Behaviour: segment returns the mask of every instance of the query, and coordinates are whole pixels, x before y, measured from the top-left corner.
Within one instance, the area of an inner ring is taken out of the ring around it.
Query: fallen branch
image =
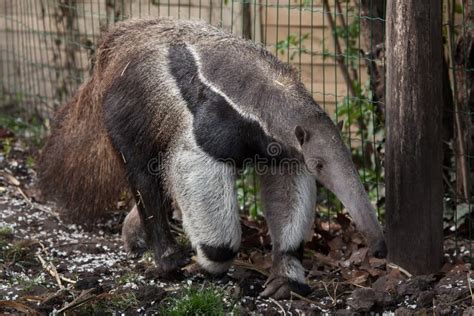
[[[13,309],[21,313],[23,313],[29,315],[41,315],[39,312],[32,308],[26,305],[13,301],[0,301],[0,307],[4,307]]]
[[[60,314],[66,312],[66,311],[74,309],[83,304],[96,298],[96,295],[94,295],[87,297],[91,292],[95,290],[96,289],[90,289],[83,291],[79,296],[70,303],[65,306],[56,312],[56,314]]]

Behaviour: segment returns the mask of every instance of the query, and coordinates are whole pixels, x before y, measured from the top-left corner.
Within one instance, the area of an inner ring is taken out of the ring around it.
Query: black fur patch
[[[154,88],[146,85],[153,81],[148,80],[145,82],[144,74],[145,72],[142,66],[143,60],[149,57],[145,55],[132,59],[128,65],[123,65],[126,70],[122,76],[116,78],[104,96],[104,112],[106,127],[113,144],[117,150],[121,152],[127,161],[127,168],[130,175],[144,174],[149,175],[148,170],[148,162],[162,152],[166,150],[166,144],[159,143],[154,138],[155,132],[153,126],[153,116],[149,114],[154,112],[151,106],[159,106],[149,101],[149,98],[154,97],[150,93]]]
[[[310,287],[307,284],[301,283],[297,281],[289,279],[289,285],[293,292],[295,292],[301,295],[305,296],[311,293],[312,291]]]
[[[238,254],[229,247],[223,246],[216,247],[203,244],[201,244],[200,247],[206,257],[207,258],[212,261],[217,262],[226,262],[231,260]]]
[[[242,117],[222,96],[214,92],[199,79],[198,68],[192,54],[185,45],[173,45],[169,51],[169,68],[176,81],[182,95],[194,117],[194,132],[198,145],[206,152],[217,159],[232,159],[239,168],[245,159],[257,157],[280,160],[289,157],[289,153],[285,146],[279,144],[282,151],[279,155],[273,156],[269,154],[267,149],[270,143],[276,143],[276,141],[265,134],[259,123]]]
[[[141,221],[145,231],[148,246],[155,250],[155,257],[162,258],[162,254],[176,244],[170,232],[167,219],[167,214],[171,208],[170,201],[164,193],[161,177],[149,170],[149,162],[161,153],[166,152],[168,143],[159,142],[155,139],[156,131],[153,123],[153,107],[160,105],[149,101],[153,96],[149,93],[157,89],[150,80],[146,80],[146,65],[143,61],[152,56],[147,53],[132,59],[128,65],[124,64],[124,71],[123,75],[116,77],[104,96],[103,103],[105,123],[108,134],[116,150],[123,154],[126,161],[125,165],[131,190],[135,195]],[[159,262],[164,268],[166,263]]]
[[[299,247],[295,249],[288,250],[284,252],[282,252],[282,255],[287,255],[298,259],[301,261],[302,261],[304,253],[304,243],[301,243]]]

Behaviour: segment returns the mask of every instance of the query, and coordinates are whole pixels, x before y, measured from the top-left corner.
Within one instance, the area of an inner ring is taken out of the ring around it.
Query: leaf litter
[[[314,291],[305,298],[294,293],[292,299],[280,301],[258,297],[271,267],[271,243],[265,221],[253,221],[242,214],[242,247],[234,265],[223,278],[213,278],[202,274],[193,263],[173,279],[162,279],[156,274],[151,256],[146,254],[143,258],[131,258],[124,252],[120,236],[121,224],[127,211],[119,208],[108,220],[98,222],[92,231],[78,225],[68,224],[62,221],[53,205],[42,202],[34,185],[37,173],[27,165],[27,158],[32,156],[31,150],[17,140],[13,149],[7,156],[0,154],[0,313],[55,314],[66,312],[78,315],[109,312],[132,314],[161,313],[170,300],[189,288],[214,286],[221,291],[227,312],[245,315],[348,315],[371,312],[381,315],[405,315],[431,313],[442,315],[471,314],[474,297],[472,289],[474,278],[466,259],[470,254],[469,241],[446,239],[446,255],[444,268],[437,274],[413,276],[385,260],[371,257],[362,237],[345,214],[341,213],[331,220],[316,217],[312,239],[306,243],[303,265],[307,271],[307,280]],[[182,234],[178,228],[175,234]]]

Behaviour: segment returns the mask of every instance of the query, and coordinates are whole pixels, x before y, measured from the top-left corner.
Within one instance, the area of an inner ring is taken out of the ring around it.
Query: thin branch
[[[347,84],[350,93],[352,97],[355,97],[356,95],[353,84],[348,69],[345,64],[344,59],[339,41],[336,32],[336,24],[331,13],[330,7],[328,1],[329,0],[323,0],[324,8],[327,17],[332,30],[333,39],[335,44],[335,48],[336,58],[335,58],[340,69]]]
[[[344,17],[341,5],[340,0],[337,0],[335,1],[336,5],[337,15],[339,18],[342,28],[348,31],[348,25]],[[358,76],[357,72],[354,68],[350,67],[350,68],[352,75],[351,82],[353,82],[358,81]],[[348,36],[348,32],[347,35],[345,36]]]
[[[336,305],[330,304],[323,304],[307,298],[295,292],[291,291],[290,294],[293,298],[293,296],[298,298],[310,304],[314,304],[314,305],[319,307],[323,309],[330,309],[334,307]]]
[[[462,186],[461,193],[466,201],[470,201],[469,172],[466,159],[465,139],[463,130],[461,114],[462,110],[460,107],[458,97],[458,90],[456,78],[452,72],[451,74],[453,85],[453,98],[455,122],[454,126],[456,135],[456,144],[458,160]],[[456,69],[453,47],[454,29],[454,11],[451,7],[452,2],[447,4],[448,14],[448,41],[449,59],[452,69]]]

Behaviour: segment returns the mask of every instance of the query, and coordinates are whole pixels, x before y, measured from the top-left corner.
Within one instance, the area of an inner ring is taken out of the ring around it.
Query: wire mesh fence
[[[2,0],[0,4],[0,40],[1,76],[0,105],[3,112],[21,109],[26,120],[36,117],[48,120],[55,109],[66,101],[89,76],[93,67],[95,49],[102,32],[115,23],[128,18],[171,17],[182,19],[200,19],[221,27],[238,35],[262,44],[271,52],[298,69],[302,81],[318,103],[337,121],[344,120],[343,134],[371,199],[376,204],[380,219],[384,218],[384,178],[383,165],[385,137],[384,132],[385,82],[385,0],[140,0]],[[456,249],[462,249],[465,255],[471,255],[471,241],[456,244],[463,238],[471,239],[470,162],[474,154],[469,151],[472,108],[470,104],[471,48],[471,1],[445,0],[444,5],[446,49],[446,67],[449,78],[447,88],[451,89],[452,103],[446,107],[445,171],[446,199],[446,234],[454,233]],[[259,184],[253,172],[248,169],[238,181],[238,194],[241,207],[255,217],[260,214],[260,204],[258,196]],[[321,213],[329,215],[341,210],[341,205],[332,195],[321,189],[318,198]]]

